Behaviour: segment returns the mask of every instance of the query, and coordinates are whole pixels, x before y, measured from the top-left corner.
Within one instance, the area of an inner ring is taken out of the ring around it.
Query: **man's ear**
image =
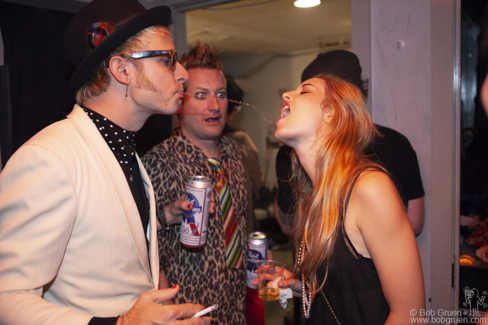
[[[133,65],[129,63],[129,61],[122,57],[117,55],[112,57],[109,62],[109,71],[118,82],[124,85],[128,85],[131,83],[130,76],[131,68],[133,68]]]

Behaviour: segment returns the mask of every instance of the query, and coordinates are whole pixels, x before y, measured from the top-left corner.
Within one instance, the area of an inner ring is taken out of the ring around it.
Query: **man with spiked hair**
[[[93,0],[74,17],[65,34],[65,48],[77,68],[70,81],[70,88],[76,92],[77,103],[66,119],[49,126],[25,143],[10,159],[0,177],[0,324],[172,324],[179,319],[190,317],[204,308],[198,305],[165,305],[180,291],[178,285],[166,290],[159,290],[159,261],[156,230],[161,227],[157,220],[153,188],[134,147],[135,134],[152,114],[173,114],[182,103],[184,82],[189,78],[186,71],[178,62],[168,27],[171,11],[164,5],[147,10],[137,0]],[[166,208],[168,215],[180,215],[186,208],[181,199]],[[211,324],[211,317],[189,319],[184,324]]]
[[[196,175],[206,176],[211,181],[216,204],[214,217],[209,218],[205,247],[197,251],[188,250],[179,243],[182,219],[167,218],[168,226],[160,233],[161,284],[168,287],[179,283],[184,289],[176,298],[176,303],[197,303],[207,305],[219,304],[219,308],[213,315],[217,324],[242,325],[246,324],[244,313],[246,290],[246,213],[247,205],[246,174],[241,162],[241,154],[239,148],[231,139],[221,136],[227,118],[227,91],[225,78],[222,73],[223,67],[216,48],[209,44],[198,43],[190,52],[182,56],[181,63],[188,71],[189,79],[185,84],[185,95],[179,116],[181,127],[174,132],[172,136],[154,147],[141,158],[154,185],[156,196],[156,203],[160,206],[165,206],[185,193],[185,186],[190,177]],[[185,225],[191,223],[184,220]]]

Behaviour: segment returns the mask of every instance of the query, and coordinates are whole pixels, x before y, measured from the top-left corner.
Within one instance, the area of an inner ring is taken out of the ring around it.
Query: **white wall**
[[[431,280],[429,276],[431,272],[431,188],[431,172],[432,168],[431,151],[431,74],[430,67],[431,63],[430,2],[423,0],[397,1],[384,0],[371,1],[371,68],[371,103],[373,120],[378,124],[388,126],[402,133],[408,138],[417,154],[425,192],[425,211],[427,216],[423,231],[417,239],[425,276],[427,298],[431,297]]]
[[[417,154],[425,192],[425,226],[417,240],[422,261],[428,310],[455,310],[456,296],[451,289],[452,263],[456,263],[456,241],[454,233],[459,230],[455,226],[458,209],[457,183],[459,175],[458,152],[458,128],[456,119],[457,101],[455,92],[456,84],[455,65],[457,59],[453,52],[457,45],[456,34],[457,0],[436,1],[414,0],[351,0],[352,26],[352,49],[359,57],[366,77],[370,77],[370,97],[373,120],[377,123],[394,128],[408,137]],[[402,40],[405,46],[400,47]]]
[[[295,89],[299,85],[302,71],[316,56],[321,51],[317,50],[301,54],[277,57],[269,56],[258,56],[243,58],[223,60],[225,73],[235,76],[237,82],[245,92],[244,97],[245,102],[258,106],[259,113],[251,107],[243,105],[241,112],[235,116],[231,123],[234,126],[246,130],[259,150],[260,162],[264,175],[266,168],[267,155],[268,157],[268,176],[265,182],[265,186],[271,187],[276,186],[275,167],[275,157],[278,150],[270,150],[268,155],[266,144],[267,138],[275,142],[274,133],[276,128],[273,124],[279,117],[282,100],[281,95],[283,91]]]

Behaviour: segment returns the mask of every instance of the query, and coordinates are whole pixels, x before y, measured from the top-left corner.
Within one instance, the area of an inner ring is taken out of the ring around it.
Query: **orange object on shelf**
[[[461,255],[460,258],[460,265],[467,266],[473,266],[474,262],[474,258],[471,257],[467,255]]]

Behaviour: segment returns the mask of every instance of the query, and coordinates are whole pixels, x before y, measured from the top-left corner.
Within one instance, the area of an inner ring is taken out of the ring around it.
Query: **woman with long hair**
[[[296,90],[284,93],[280,119],[275,123],[277,127],[275,137],[281,142],[293,148],[293,182],[298,194],[297,219],[292,236],[297,251],[296,262],[293,272],[285,271],[285,279],[279,283],[280,288],[291,287],[295,294],[302,297],[305,317],[309,319],[308,324],[402,324],[411,322],[411,318],[425,308],[424,284],[420,259],[414,233],[397,190],[384,168],[368,159],[363,153],[363,149],[377,134],[367,110],[360,89],[331,75],[320,75],[302,83]]]

